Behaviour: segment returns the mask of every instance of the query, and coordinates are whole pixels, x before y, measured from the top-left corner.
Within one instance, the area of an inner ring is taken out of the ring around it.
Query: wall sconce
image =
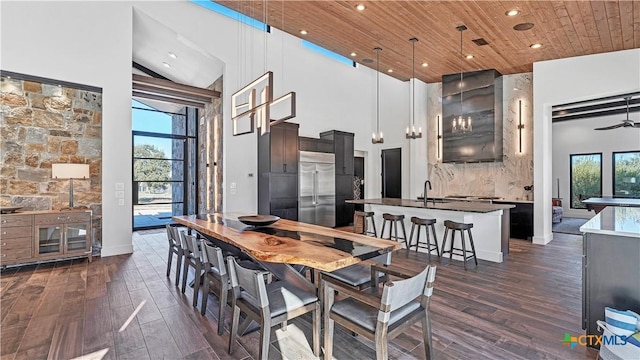
[[[517,126],[519,139],[519,153],[521,154],[523,153],[522,144],[522,130],[524,129],[524,125],[522,122],[522,100],[519,100],[519,122]]]
[[[438,115],[437,118],[437,159],[441,159],[441,147],[442,137],[440,119],[440,115]]]

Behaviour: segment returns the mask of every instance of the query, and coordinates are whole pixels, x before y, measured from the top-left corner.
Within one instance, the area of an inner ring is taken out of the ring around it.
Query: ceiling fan
[[[626,111],[627,116],[625,120],[622,120],[622,123],[615,125],[593,129],[596,130],[609,130],[622,127],[631,127],[640,128],[640,123],[636,122],[635,122],[629,118],[629,103],[631,99],[631,96],[627,96],[626,98],[625,96],[626,103],[627,113]]]

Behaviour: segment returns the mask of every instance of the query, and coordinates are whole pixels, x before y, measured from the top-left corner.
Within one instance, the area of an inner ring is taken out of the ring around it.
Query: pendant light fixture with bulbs
[[[411,92],[412,96],[411,105],[411,109],[412,113],[411,118],[411,125],[407,127],[406,132],[406,139],[417,139],[422,137],[421,127],[418,127],[417,132],[415,125],[415,83],[416,79],[415,74],[415,43],[419,41],[416,37],[409,39],[412,44],[412,78],[411,82],[412,87]]]
[[[472,131],[472,120],[470,116],[464,119],[463,103],[463,90],[464,86],[463,79],[463,60],[464,56],[463,51],[463,32],[468,29],[465,25],[461,25],[456,28],[460,33],[460,95],[460,114],[458,118],[454,118],[452,122],[452,133],[464,133]]]
[[[380,103],[379,94],[380,90],[379,81],[379,54],[382,49],[383,48],[377,47],[373,49],[376,51],[376,131],[372,135],[372,144],[379,144],[384,143],[383,133],[380,130],[379,123]]]

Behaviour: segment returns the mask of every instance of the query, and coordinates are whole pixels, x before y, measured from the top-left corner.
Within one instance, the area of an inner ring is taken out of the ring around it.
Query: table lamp
[[[68,208],[64,208],[60,210],[70,209],[87,208],[85,207],[74,207],[73,200],[73,179],[89,179],[89,164],[76,164],[64,163],[62,164],[52,164],[52,178],[57,179],[69,179],[69,204]]]

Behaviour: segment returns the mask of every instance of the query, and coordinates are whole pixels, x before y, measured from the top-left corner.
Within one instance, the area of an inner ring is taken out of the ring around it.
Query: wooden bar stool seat
[[[409,238],[409,243],[411,246],[413,239],[414,231],[417,226],[415,249],[416,253],[419,247],[427,250],[428,256],[429,261],[431,261],[431,252],[435,249],[439,257],[440,255],[440,251],[435,230],[436,219],[429,219],[414,217],[411,218],[412,225]],[[424,227],[425,232],[426,236],[426,242],[420,242],[420,233],[421,227]],[[429,231],[430,230],[433,237],[433,244],[431,241],[431,237]]]
[[[448,220],[445,220],[444,224],[445,228],[445,232],[443,238],[440,262],[446,253],[449,253],[449,257],[451,261],[453,253],[463,257],[464,270],[467,270],[466,261],[473,258],[477,269],[478,264],[471,230],[473,223],[461,223]],[[455,237],[455,232],[460,232],[462,248],[458,248],[454,247]],[[471,249],[471,254],[467,256],[467,253],[465,237],[465,231],[467,232]],[[446,241],[449,230],[451,230],[450,245],[449,249],[445,250]]]
[[[375,237],[377,237],[377,233],[375,223],[374,217],[375,213],[368,211],[355,211],[354,215],[355,219],[354,222],[354,230],[353,228],[354,233],[358,233],[366,235],[370,235],[371,234]],[[358,231],[357,227],[358,221],[362,221],[362,231]],[[367,221],[371,221],[371,226],[372,224],[373,231],[368,231]]]
[[[404,224],[404,215],[396,215],[387,213],[383,213],[383,222],[381,234],[381,238],[385,239],[384,232],[387,223],[389,223],[389,237],[386,239],[398,241],[404,241],[406,249],[409,249],[409,245]],[[402,237],[398,237],[398,223],[402,231]]]

